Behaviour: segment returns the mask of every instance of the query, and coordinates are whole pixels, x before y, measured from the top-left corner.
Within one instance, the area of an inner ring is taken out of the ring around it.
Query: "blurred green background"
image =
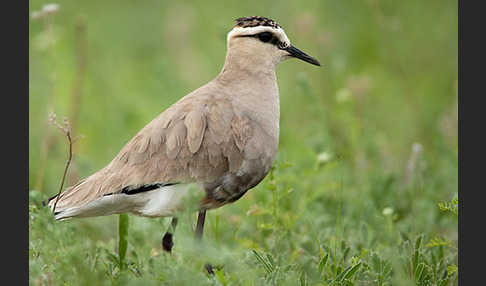
[[[35,285],[81,285],[95,281],[97,285],[148,285],[162,283],[171,285],[242,285],[328,285],[411,285],[436,281],[444,275],[444,285],[457,285],[457,216],[440,210],[437,204],[457,197],[458,186],[457,121],[458,10],[456,1],[197,1],[87,1],[59,1],[59,10],[47,17],[29,20],[29,182],[31,203],[29,224],[30,284]],[[133,263],[131,271],[114,271],[118,265],[109,258],[116,254],[117,216],[57,222],[38,202],[57,193],[67,157],[67,139],[47,121],[52,109],[60,122],[67,116],[75,134],[84,136],[74,144],[74,158],[69,170],[68,185],[104,167],[143,126],[183,96],[214,78],[220,71],[224,63],[227,35],[237,17],[259,15],[274,19],[282,26],[293,44],[321,62],[321,68],[296,60],[283,61],[277,69],[281,109],[279,153],[271,176],[234,204],[209,212],[205,240],[208,256],[192,252],[190,234],[195,214],[187,214],[176,234],[176,249],[180,256],[170,257],[160,253],[160,239],[170,220],[130,217],[129,257]],[[224,266],[215,277],[206,277],[200,267],[204,259],[221,259]],[[252,248],[275,258],[275,269],[262,267]],[[30,13],[41,10],[50,1],[30,0]],[[339,281],[339,273],[360,262],[357,271]],[[413,246],[419,254],[399,251],[421,237],[423,242]],[[320,265],[326,253],[336,261]],[[436,246],[429,244],[438,237],[446,242]],[[393,271],[385,273],[387,261]],[[417,274],[421,262],[424,270]]]

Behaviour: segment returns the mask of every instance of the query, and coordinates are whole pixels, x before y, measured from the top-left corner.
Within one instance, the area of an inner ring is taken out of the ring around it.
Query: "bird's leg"
[[[198,218],[195,233],[195,237],[197,241],[201,241],[203,233],[205,220],[206,213],[206,209],[202,209],[199,211]],[[206,270],[209,274],[214,275],[214,272],[213,267],[211,264],[207,263],[206,262],[205,267]]]
[[[173,217],[171,223],[171,224],[168,229],[164,235],[162,239],[162,249],[170,253],[172,249],[174,243],[173,242],[173,234],[175,231],[177,225],[178,219],[177,217]]]
[[[195,233],[195,237],[199,242],[202,238],[204,227],[206,213],[206,209],[202,209],[199,211],[198,218]]]

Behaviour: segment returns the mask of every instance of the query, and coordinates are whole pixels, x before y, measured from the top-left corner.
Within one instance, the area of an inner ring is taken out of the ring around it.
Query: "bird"
[[[56,220],[127,213],[145,217],[172,217],[172,222],[162,238],[162,249],[170,253],[173,246],[173,234],[177,225],[177,213],[185,208],[190,196],[198,193],[201,197],[197,205],[198,217],[194,236],[200,240],[203,234],[206,212],[237,201],[248,191],[260,183],[270,171],[277,153],[279,137],[280,105],[275,67],[281,62],[293,57],[320,67],[320,62],[292,45],[282,27],[272,19],[259,16],[239,17],[226,37],[226,56],[222,70],[213,80],[184,96],[161,113],[138,132],[105,167],[67,188],[62,192],[48,199],[47,204],[53,212]]]

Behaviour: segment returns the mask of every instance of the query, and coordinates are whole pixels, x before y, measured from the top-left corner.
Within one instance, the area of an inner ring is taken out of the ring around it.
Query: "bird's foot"
[[[163,250],[168,252],[171,253],[172,248],[174,244],[173,241],[173,237],[172,233],[168,232],[166,232],[162,239],[162,246]]]
[[[211,264],[207,263],[206,263],[204,267],[205,267],[205,270],[209,273],[207,274],[214,275],[214,268]]]

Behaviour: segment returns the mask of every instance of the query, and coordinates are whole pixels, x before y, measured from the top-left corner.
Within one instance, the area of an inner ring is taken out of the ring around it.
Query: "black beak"
[[[308,55],[294,46],[290,45],[290,46],[284,49],[288,52],[289,52],[290,56],[301,59],[302,60],[317,66],[321,66],[319,62],[314,58]]]

